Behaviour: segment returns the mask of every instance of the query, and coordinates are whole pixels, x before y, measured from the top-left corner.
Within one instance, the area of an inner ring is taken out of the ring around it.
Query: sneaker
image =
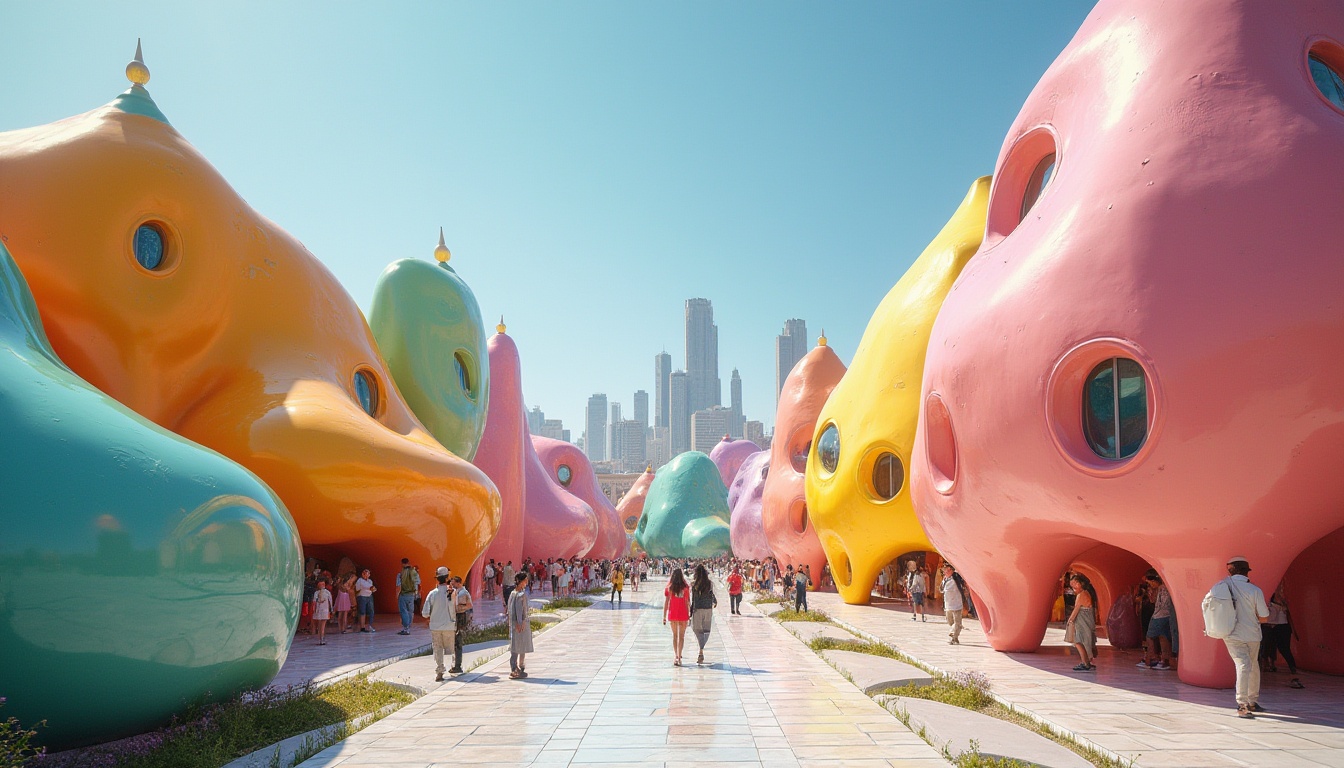
[[[396,634],[401,635],[408,635],[410,634],[409,630],[403,629]]]
[[[1171,670],[1172,668],[1168,662],[1164,661],[1159,661],[1152,665],[1152,668],[1156,670]]]
[[[1144,668],[1151,669],[1156,668],[1156,665],[1147,661],[1141,661],[1136,663],[1136,667],[1140,668]]]
[[[362,633],[369,633],[373,631],[373,630],[369,628],[365,628],[360,630],[358,630]]]
[[[1237,712],[1237,717],[1245,719],[1254,719],[1255,716],[1251,710],[1247,707],[1239,706]]]
[[[1081,663],[1073,667],[1073,671],[1090,671],[1095,668],[1090,665]]]
[[[463,669],[459,667],[455,667],[447,671],[451,674],[463,674]]]
[[[1253,704],[1249,706],[1250,711],[1257,713],[1266,711],[1258,702]]]
[[[440,672],[436,673],[435,682],[442,682],[444,679],[444,673]]]

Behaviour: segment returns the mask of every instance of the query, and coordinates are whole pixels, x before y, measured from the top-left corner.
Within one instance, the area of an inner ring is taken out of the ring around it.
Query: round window
[[[811,449],[811,442],[809,441],[794,451],[791,457],[791,463],[794,469],[801,474],[805,472],[808,455]]]
[[[370,416],[376,418],[378,412],[380,395],[377,381],[372,372],[365,370],[360,370],[355,373],[354,380],[354,387],[357,400],[364,411]]]
[[[837,426],[832,423],[827,426],[817,441],[817,450],[819,462],[824,470],[829,473],[833,473],[837,470],[840,453],[840,442]]]
[[[1116,357],[1109,359],[1094,367],[1085,380],[1083,398],[1083,431],[1092,450],[1104,459],[1121,460],[1134,455],[1144,443],[1148,429],[1148,409],[1147,382],[1141,365],[1132,359]]]
[[[904,470],[902,462],[894,453],[884,452],[874,462],[871,480],[871,490],[875,498],[881,501],[891,500],[900,492],[904,482]]]
[[[146,223],[137,228],[134,237],[134,251],[137,262],[144,268],[151,271],[158,270],[165,262],[165,239],[163,230],[157,225],[150,223]]]
[[[454,355],[454,365],[460,386],[464,393],[471,397],[473,392],[472,387],[471,370],[471,366],[465,352],[459,350]]]
[[[557,477],[561,485],[565,487],[568,487],[572,479],[572,472],[570,466],[561,464],[557,470]]]
[[[1020,219],[1025,219],[1028,213],[1040,199],[1052,179],[1056,163],[1056,157],[1055,153],[1050,153],[1037,164],[1030,177],[1024,192],[1020,215]]]
[[[1309,57],[1308,62],[1311,76],[1316,87],[1323,97],[1337,108],[1344,110],[1344,80],[1339,72],[1319,56],[1313,53]]]

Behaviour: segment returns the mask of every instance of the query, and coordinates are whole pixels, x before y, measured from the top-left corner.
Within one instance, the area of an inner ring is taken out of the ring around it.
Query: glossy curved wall
[[[772,555],[765,532],[762,516],[762,506],[764,491],[770,468],[771,451],[758,451],[744,459],[728,492],[728,503],[731,511],[730,528],[730,538],[733,555],[737,558],[751,560],[764,560]]]
[[[650,470],[646,470],[618,502],[616,508],[618,516],[621,521],[626,540],[625,554],[634,554],[632,549],[647,499],[648,491],[655,477],[655,473]]]
[[[527,451],[531,449],[521,389],[521,364],[516,344],[502,329],[486,341],[488,364],[492,374],[491,389],[484,429],[474,460],[475,465],[487,474],[499,489],[502,502],[499,529],[483,557],[495,559],[500,564],[512,562],[516,567],[522,564],[526,486],[524,470]]]
[[[815,347],[800,359],[786,379],[780,392],[775,424],[775,436],[771,445],[771,461],[762,501],[762,523],[769,547],[782,568],[789,564],[809,565],[814,583],[819,583],[826,559],[814,524],[811,520],[805,496],[805,471],[818,415],[831,392],[845,374],[845,367],[831,348],[822,343]]]
[[[761,451],[760,447],[750,440],[732,438],[725,436],[708,454],[710,458],[720,470],[721,479],[726,487],[731,487],[743,462],[750,456]]]
[[[620,557],[626,551],[627,543],[624,527],[616,508],[601,490],[593,467],[586,455],[573,444],[563,441],[534,435],[530,438],[543,467],[554,482],[563,489],[587,504],[594,514],[598,525],[598,536],[592,548],[580,556],[588,558],[606,559]],[[568,468],[568,482],[562,480],[562,467]]]
[[[959,567],[983,600],[989,642],[998,650],[1033,651],[1043,637],[1057,576],[1073,557],[1101,542],[1127,550],[1155,565],[1169,586],[1183,628],[1179,678],[1203,686],[1230,686],[1235,676],[1223,645],[1200,634],[1200,600],[1234,554],[1249,557],[1256,583],[1271,591],[1299,551],[1344,524],[1344,479],[1337,467],[1344,450],[1344,320],[1337,287],[1344,283],[1344,220],[1331,190],[1344,178],[1344,111],[1331,105],[1314,86],[1307,55],[1314,50],[1339,67],[1344,13],[1338,4],[1189,2],[1160,4],[1102,0],[1030,95],[1005,139],[994,173],[984,243],[951,290],[933,327],[923,381],[924,403],[912,462],[915,507],[932,542]],[[1117,414],[1102,367],[1116,357],[1136,362],[1144,375],[1121,381],[1120,438],[1108,437]],[[1033,193],[1052,154],[1055,170],[1036,200]],[[1085,433],[1084,411],[1098,415]]]
[[[63,364],[49,345],[30,292],[4,245],[0,243],[0,436],[6,459],[0,463],[0,531],[0,606],[0,690],[7,699],[3,713],[28,725],[44,720],[41,743],[57,748],[110,739],[149,729],[168,720],[186,702],[228,696],[269,682],[286,658],[298,613],[302,582],[302,557],[295,523],[279,500],[254,474],[222,456],[151,423],[82,380]]]
[[[369,326],[397,387],[409,407],[437,442],[459,457],[472,461],[485,426],[490,388],[485,326],[473,292],[447,262],[435,264],[415,259],[402,259],[389,265],[376,282],[369,315]]]
[[[639,521],[636,536],[636,543],[653,557],[714,557],[731,551],[727,491],[722,482],[718,468],[705,453],[691,451],[680,454],[659,470],[650,486],[642,517]]]
[[[919,414],[920,386],[929,334],[947,292],[981,243],[991,180],[987,177],[975,181],[951,218],[880,303],[863,334],[850,366],[817,415],[814,446],[831,426],[839,450],[833,472],[820,463],[816,449],[808,455],[806,477],[807,507],[842,598],[850,604],[867,604],[879,571],[901,554],[932,549],[911,505],[908,474]],[[882,454],[893,454],[901,479],[895,495],[888,497],[890,486],[878,488],[873,477]]]
[[[298,526],[306,552],[347,556],[381,574],[393,574],[404,556],[424,566],[442,563],[464,572],[489,542],[498,524],[499,495],[484,473],[448,452],[425,431],[398,394],[359,308],[325,267],[294,238],[250,208],[204,158],[165,121],[148,113],[149,97],[138,85],[115,103],[51,125],[0,134],[0,227],[38,302],[52,345],[66,363],[89,382],[155,423],[223,454],[255,472],[284,502]],[[134,241],[143,226],[157,229],[164,242],[162,258],[151,270],[137,260]],[[367,413],[355,391],[359,371],[377,392]],[[384,608],[396,604],[392,589],[378,593]]]

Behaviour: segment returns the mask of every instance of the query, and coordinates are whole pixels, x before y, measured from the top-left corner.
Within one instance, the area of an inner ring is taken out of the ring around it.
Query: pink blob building
[[[731,488],[739,470],[744,460],[762,449],[753,442],[745,439],[735,439],[726,435],[710,452],[709,457],[719,469],[725,487]]]
[[[588,558],[606,559],[619,557],[624,553],[626,545],[625,533],[616,508],[601,490],[593,467],[586,455],[574,445],[564,441],[533,435],[531,439],[542,466],[546,469],[550,478],[562,488],[588,505],[596,516],[598,524],[598,537],[593,547],[581,556]]]

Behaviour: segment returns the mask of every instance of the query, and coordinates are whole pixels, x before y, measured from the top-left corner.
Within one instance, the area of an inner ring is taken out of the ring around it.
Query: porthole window
[[[372,372],[365,370],[360,370],[355,373],[354,380],[354,387],[357,400],[364,411],[370,416],[376,418],[379,408],[380,394],[377,381]]]
[[[1108,359],[1095,367],[1088,375],[1084,384],[1083,409],[1083,427],[1086,438],[1093,451],[1102,458],[1120,460],[1134,455],[1144,443],[1148,429],[1148,409],[1147,382],[1141,365],[1132,359],[1117,357]]]
[[[902,462],[896,455],[889,452],[883,452],[877,459],[873,465],[871,490],[876,498],[881,501],[891,500],[900,492],[904,482],[904,470]]]
[[[833,473],[837,470],[840,451],[840,441],[836,424],[829,424],[817,440],[817,450],[819,462],[823,469],[829,473]]]
[[[464,352],[459,351],[454,354],[454,364],[460,385],[464,393],[471,397],[473,392],[472,388],[471,367]]]
[[[1029,212],[1039,200],[1047,188],[1054,174],[1056,162],[1056,155],[1052,153],[1045,157],[1037,164],[1030,177],[1024,192],[1020,215],[1020,219],[1025,219]]]
[[[1316,87],[1323,97],[1337,108],[1344,110],[1344,79],[1338,71],[1316,54],[1310,54],[1308,61],[1311,76]]]
[[[794,469],[801,474],[805,472],[808,455],[811,449],[811,442],[809,441],[796,450],[791,457],[791,463]]]
[[[808,516],[806,504],[803,502],[798,502],[791,511],[790,517],[793,528],[795,532],[801,534],[806,533],[808,525]]]
[[[570,466],[561,464],[557,470],[557,478],[562,486],[567,487],[569,486],[572,479],[572,471]]]
[[[147,223],[138,227],[134,236],[134,253],[137,261],[144,269],[152,271],[159,269],[165,263],[165,238],[163,229],[152,223]]]

